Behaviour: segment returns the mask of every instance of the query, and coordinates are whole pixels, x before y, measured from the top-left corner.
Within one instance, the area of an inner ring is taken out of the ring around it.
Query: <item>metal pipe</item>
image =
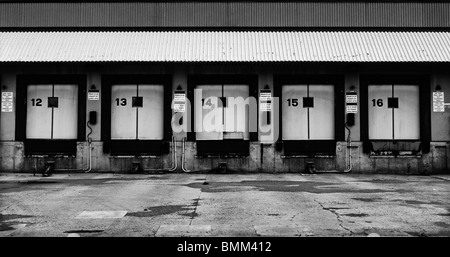
[[[351,131],[348,127],[346,122],[345,124],[345,127],[348,131],[349,133],[347,138],[346,163],[346,169],[342,171],[330,172],[317,172],[320,173],[349,173],[352,169],[352,161],[351,156],[352,158],[351,151]]]
[[[187,170],[185,167],[185,161],[186,157],[185,150],[185,139],[187,138],[183,137],[182,144],[182,170],[187,173],[191,172],[191,170]]]
[[[346,168],[343,172],[343,173],[347,173],[351,171],[352,170],[351,149],[351,131],[349,127],[348,129],[347,123],[345,123],[345,127],[348,131],[347,143],[346,156]]]
[[[144,172],[149,171],[174,171],[176,170],[178,166],[177,162],[176,147],[176,141],[174,136],[172,136],[171,157],[172,155],[172,167],[170,168],[166,168],[148,169],[143,169]]]
[[[78,171],[87,173],[91,171],[92,167],[91,165],[92,159],[92,147],[93,149],[91,142],[89,142],[89,161],[86,168],[84,169],[55,169],[53,170],[57,172],[66,171]]]
[[[90,122],[88,120],[87,125],[87,126],[90,130],[90,131],[86,137],[87,142],[89,142],[89,162],[86,168],[84,169],[55,169],[53,170],[57,172],[60,171],[78,171],[87,173],[91,171],[92,169],[91,162],[92,164],[92,140],[90,137],[90,136],[92,133],[92,129],[89,125]]]

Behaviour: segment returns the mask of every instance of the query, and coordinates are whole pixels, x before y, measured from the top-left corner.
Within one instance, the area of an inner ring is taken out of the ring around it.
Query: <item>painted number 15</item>
[[[294,106],[294,107],[298,106],[298,99],[287,99],[288,105],[289,106]]]

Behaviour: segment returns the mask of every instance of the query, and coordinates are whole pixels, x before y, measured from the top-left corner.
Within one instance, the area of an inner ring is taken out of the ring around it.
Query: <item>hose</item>
[[[186,169],[185,166],[185,161],[186,157],[185,150],[185,139],[187,138],[183,137],[182,144],[182,170],[187,173],[191,172],[191,170]]]

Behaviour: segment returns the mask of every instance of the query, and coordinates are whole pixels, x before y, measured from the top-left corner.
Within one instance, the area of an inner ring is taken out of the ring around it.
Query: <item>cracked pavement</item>
[[[0,173],[0,237],[46,236],[65,237],[70,236],[90,237],[131,236],[165,237],[178,236],[221,236],[225,237],[246,236],[346,236],[450,236],[450,175],[416,176],[377,174],[328,174],[308,175],[283,173],[279,174],[174,174],[59,174],[46,178],[20,173]]]

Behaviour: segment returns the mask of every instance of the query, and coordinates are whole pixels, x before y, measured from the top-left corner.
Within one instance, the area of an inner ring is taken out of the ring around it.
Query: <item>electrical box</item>
[[[97,112],[95,111],[90,111],[89,114],[89,123],[92,125],[96,125],[97,123]]]

